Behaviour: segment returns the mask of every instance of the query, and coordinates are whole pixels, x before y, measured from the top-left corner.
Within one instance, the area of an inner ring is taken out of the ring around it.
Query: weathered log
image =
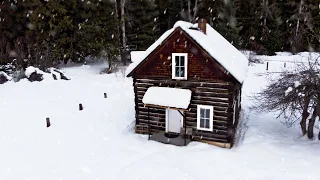
[[[198,91],[207,92],[222,93],[230,93],[229,89],[227,88],[218,88],[204,87],[196,87],[196,89],[194,90]]]
[[[227,139],[227,132],[222,132],[222,134],[218,134],[213,132],[205,131],[198,130],[194,130],[194,133],[192,134],[205,137],[213,138],[222,139]]]
[[[207,101],[222,102],[228,103],[229,99],[229,97],[223,96],[224,97],[220,96],[221,97],[216,96],[212,96],[209,94],[204,95],[204,94],[201,95],[197,94],[193,94],[195,95],[191,97],[195,100],[203,101]]]
[[[191,103],[197,105],[206,105],[217,106],[224,107],[228,108],[229,107],[229,103],[225,102],[221,102],[209,101],[193,100],[191,100]]]
[[[151,116],[163,118],[165,118],[165,113],[157,113],[151,110],[149,114]],[[139,114],[144,115],[146,115],[147,117],[148,113],[148,112],[143,111],[139,111]]]
[[[165,120],[165,118],[163,118],[151,116],[148,117],[148,116],[138,114],[138,119],[141,120],[143,119],[148,120],[150,119],[151,121],[164,122]]]
[[[212,141],[221,142],[227,142],[227,140],[225,139],[216,138],[208,137],[207,137],[195,135],[193,136],[192,137],[193,140],[199,140],[197,141],[204,140]]]

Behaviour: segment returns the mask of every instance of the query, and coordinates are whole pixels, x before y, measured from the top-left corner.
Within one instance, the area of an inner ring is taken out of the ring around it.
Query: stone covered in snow
[[[29,81],[33,82],[36,81],[42,81],[43,79],[52,80],[61,80],[59,79],[66,80],[70,80],[70,78],[62,71],[58,69],[54,68],[50,68],[45,72],[37,68],[31,66],[25,69],[25,75]]]
[[[27,68],[26,67],[25,74],[27,78],[30,82],[38,81],[42,81],[43,79],[44,72],[38,68],[36,68],[32,66],[31,66]]]
[[[54,68],[50,68],[48,69],[49,73],[51,73],[54,80],[60,80],[58,79],[65,80],[70,80],[70,79],[62,70]]]

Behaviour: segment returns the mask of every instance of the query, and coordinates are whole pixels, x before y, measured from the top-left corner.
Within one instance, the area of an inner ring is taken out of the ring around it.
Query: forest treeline
[[[0,65],[14,61],[17,66],[35,65],[42,67],[54,66],[62,61],[72,60],[78,62],[83,62],[84,58],[90,56],[101,57],[108,60],[110,65],[121,57],[124,63],[129,50],[145,50],[163,33],[174,25],[176,21],[183,20],[195,23],[200,18],[205,18],[207,22],[238,48],[252,50],[262,54],[272,54],[277,51],[291,51],[295,53],[302,51],[319,51],[320,37],[320,9],[319,0],[3,0],[0,4]]]

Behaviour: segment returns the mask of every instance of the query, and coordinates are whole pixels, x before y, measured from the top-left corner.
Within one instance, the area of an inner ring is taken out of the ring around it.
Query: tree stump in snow
[[[47,118],[46,119],[47,128],[51,126],[50,120],[51,119]]]
[[[79,106],[79,110],[82,111],[83,110],[83,106],[80,102]]]

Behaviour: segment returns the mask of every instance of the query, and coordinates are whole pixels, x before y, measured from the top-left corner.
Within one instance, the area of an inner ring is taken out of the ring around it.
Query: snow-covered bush
[[[249,65],[251,65],[255,63],[259,63],[260,64],[264,62],[259,58],[257,58],[257,54],[255,52],[251,51],[242,51],[243,54],[247,57],[249,61]]]
[[[54,68],[50,68],[45,71],[45,72],[37,68],[31,66],[27,68],[26,67],[25,74],[24,72],[26,78],[30,81],[32,82],[35,81],[41,81],[45,79],[52,80],[70,80],[70,78],[62,71],[58,69]]]
[[[26,78],[25,73],[26,72],[22,69],[20,70],[18,70],[14,71],[12,75],[13,79],[14,82],[18,82],[22,79]]]
[[[8,64],[0,65],[0,71],[4,72],[9,75],[13,74],[14,70],[15,72],[16,67],[11,63],[6,63]]]
[[[55,68],[49,68],[45,70],[47,71],[43,71],[38,68],[31,66],[27,67],[26,69],[16,70],[13,69],[14,67],[10,65],[1,66],[0,67],[0,68],[4,69],[9,70],[10,74],[6,71],[4,71],[0,70],[0,84],[2,84],[8,81],[13,80],[14,82],[18,82],[22,79],[27,79],[31,82],[37,81],[48,80],[70,80],[70,79],[62,70]]]
[[[255,96],[258,104],[255,108],[262,111],[275,111],[279,113],[279,116],[283,116],[286,120],[284,123],[288,126],[292,126],[295,122],[300,122],[302,133],[303,135],[307,134],[310,139],[314,137],[313,131],[316,118],[320,116],[320,55],[316,57],[310,55],[308,63],[297,63],[295,69],[291,69],[280,73],[273,77],[274,74],[269,74],[270,79],[270,84],[260,93]],[[320,132],[319,134],[319,140],[320,138]]]

